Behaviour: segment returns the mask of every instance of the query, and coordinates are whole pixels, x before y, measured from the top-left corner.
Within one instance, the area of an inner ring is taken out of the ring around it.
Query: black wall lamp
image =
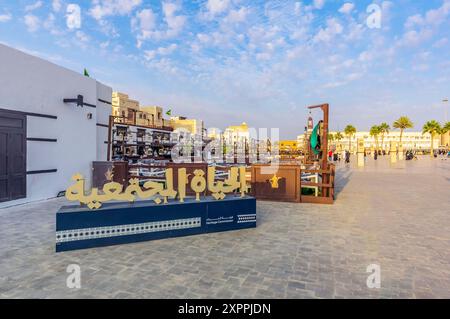
[[[76,103],[78,107],[82,107],[86,106],[94,108],[96,108],[96,105],[91,104],[87,103],[84,102],[84,98],[82,95],[78,95],[77,98],[73,99],[67,99],[69,98],[63,99],[64,104],[65,103]]]

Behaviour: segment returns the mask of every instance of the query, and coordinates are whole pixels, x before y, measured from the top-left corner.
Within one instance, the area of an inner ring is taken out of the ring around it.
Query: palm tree
[[[448,133],[449,131],[450,133],[450,122],[446,122],[442,128],[442,132],[440,132],[444,135]],[[445,143],[445,139],[443,136],[441,141],[444,146]],[[448,141],[447,143],[447,149],[448,147]]]
[[[401,117],[393,123],[393,127],[397,129],[400,129],[400,139],[399,143],[401,144],[402,142],[402,138],[404,130],[409,128],[413,128],[414,126],[413,122],[407,117],[405,116],[403,116]]]
[[[335,139],[335,135],[331,133],[328,133],[328,140],[329,142],[333,142]],[[330,143],[329,143],[330,145],[332,144]]]
[[[340,141],[344,138],[343,134],[341,132],[337,132],[334,137],[335,140],[338,141],[339,146],[340,145]]]
[[[344,130],[345,135],[349,138],[349,151],[351,151],[351,140],[353,136],[356,132],[356,128],[352,125],[347,125]]]
[[[448,132],[450,132],[450,122],[446,122],[444,126],[442,128],[442,133],[444,133],[444,134]]]
[[[378,137],[381,132],[380,126],[375,125],[371,127],[370,132],[370,134],[373,138],[374,136],[376,146],[375,151],[376,152],[378,152],[379,146],[379,142]]]
[[[340,132],[338,132],[334,134],[334,139],[336,142],[336,148],[341,150],[342,146],[340,142],[344,137],[342,133]]]
[[[434,154],[434,138],[437,134],[441,134],[442,130],[441,126],[440,125],[437,121],[434,120],[428,121],[423,127],[422,135],[427,133],[431,135],[431,155],[433,158]]]
[[[385,134],[389,134],[390,128],[390,126],[386,123],[384,122],[379,125],[379,126],[381,138],[382,150],[384,146],[384,142]]]

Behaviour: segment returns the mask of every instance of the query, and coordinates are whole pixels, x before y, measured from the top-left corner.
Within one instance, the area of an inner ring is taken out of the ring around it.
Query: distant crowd
[[[343,158],[346,163],[350,163],[351,153],[347,150],[340,152],[338,152],[331,150],[328,153],[328,161],[341,162]],[[434,158],[440,157],[445,160],[450,158],[450,150],[439,149],[434,151],[433,154]],[[418,159],[417,155],[417,151],[413,150],[407,150],[405,153],[405,160],[416,160]],[[384,156],[388,154],[385,150],[373,151],[373,156],[374,160],[378,160],[378,156]],[[372,152],[364,151],[364,157],[372,156]]]

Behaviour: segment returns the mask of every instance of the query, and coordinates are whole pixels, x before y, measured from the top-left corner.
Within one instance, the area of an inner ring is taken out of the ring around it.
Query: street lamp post
[[[444,124],[445,126],[448,121],[448,98],[446,98],[442,100],[444,106],[445,114]],[[445,135],[446,135],[450,134],[450,133],[446,132],[448,133],[444,134],[441,135],[441,144],[444,145],[445,145],[446,141],[446,139]],[[447,141],[447,148],[448,146],[448,139]]]
[[[444,104],[445,116],[445,123],[447,123],[448,119],[448,107],[447,109],[448,99],[446,98],[442,100],[443,104]]]

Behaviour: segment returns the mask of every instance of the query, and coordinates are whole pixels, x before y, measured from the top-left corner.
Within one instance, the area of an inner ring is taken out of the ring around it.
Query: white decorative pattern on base
[[[101,238],[106,238],[129,235],[150,233],[173,230],[196,228],[201,227],[201,217],[196,218],[182,219],[174,220],[153,222],[137,224],[123,225],[82,229],[69,230],[65,231],[60,231],[56,233],[56,243],[60,243]]]
[[[237,223],[256,223],[256,214],[249,214],[245,215],[238,215],[238,219]]]

